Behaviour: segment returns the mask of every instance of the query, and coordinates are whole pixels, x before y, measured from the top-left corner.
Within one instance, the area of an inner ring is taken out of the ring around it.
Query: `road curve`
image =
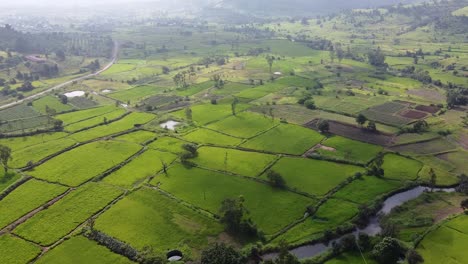
[[[115,41],[113,50],[112,54],[112,58],[110,62],[104,67],[98,71],[90,74],[73,79],[60,84],[54,86],[50,88],[35,94],[29,96],[11,103],[5,104],[0,106],[0,110],[3,109],[11,107],[41,96],[51,91],[62,88],[73,83],[73,82],[78,81],[84,80],[98,75],[103,72],[109,69],[116,61],[118,56],[119,46],[118,42]]]

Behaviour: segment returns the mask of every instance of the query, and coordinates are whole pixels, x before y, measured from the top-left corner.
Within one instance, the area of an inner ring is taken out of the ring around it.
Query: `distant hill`
[[[346,9],[376,7],[388,5],[394,5],[399,3],[408,4],[412,3],[423,2],[422,0],[341,0],[217,0],[219,1],[214,0],[210,2],[213,7],[228,9],[233,9],[241,13],[246,12],[261,15],[275,15],[296,16],[328,14]]]

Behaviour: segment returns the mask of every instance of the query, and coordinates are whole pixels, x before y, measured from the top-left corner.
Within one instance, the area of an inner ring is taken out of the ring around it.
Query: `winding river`
[[[358,229],[352,233],[357,236],[359,233],[363,233],[374,236],[381,232],[381,227],[379,221],[379,216],[388,214],[393,208],[397,207],[410,200],[412,200],[418,197],[425,192],[432,189],[428,187],[419,186],[412,189],[392,195],[385,200],[381,209],[375,216],[371,218],[368,225],[364,228]],[[326,252],[334,242],[339,242],[344,236],[331,241],[327,244],[323,243],[317,243],[298,247],[290,250],[290,252],[300,259],[311,258]],[[434,188],[434,191],[443,192],[455,192],[455,188]],[[273,259],[277,257],[278,253],[270,253],[262,256],[265,259]]]

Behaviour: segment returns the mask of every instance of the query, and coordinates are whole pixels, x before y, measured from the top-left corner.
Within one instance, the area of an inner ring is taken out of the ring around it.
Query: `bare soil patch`
[[[456,138],[457,143],[465,149],[468,150],[468,133],[461,132],[463,133],[460,133],[457,139]]]
[[[413,110],[406,110],[404,111],[399,113],[399,115],[407,118],[414,119],[421,119],[426,117],[427,115],[427,113],[419,111]]]
[[[422,98],[427,99],[430,101],[443,101],[445,100],[445,96],[436,90],[426,89],[415,89],[407,91],[408,94],[417,96]]]
[[[439,112],[440,108],[439,108],[436,106],[429,106],[423,105],[419,105],[415,107],[415,109],[421,111],[426,112],[431,114],[435,114],[435,113]]]
[[[394,135],[380,132],[371,132],[363,128],[348,124],[341,123],[336,121],[329,121],[330,130],[328,131],[333,134],[334,134],[355,140],[361,141],[362,142],[385,146],[391,145],[393,142]],[[312,129],[317,130],[318,118],[305,124],[304,126]]]

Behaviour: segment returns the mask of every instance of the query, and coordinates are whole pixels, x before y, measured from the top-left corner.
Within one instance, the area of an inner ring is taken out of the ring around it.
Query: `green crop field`
[[[334,148],[330,150],[318,148],[317,150],[320,155],[328,158],[332,158],[336,159],[362,163],[367,163],[377,155],[383,148],[379,146],[374,145],[348,139],[343,137],[338,136],[334,136],[322,142],[323,146]]]
[[[312,217],[297,225],[274,240],[277,242],[284,240],[292,244],[298,244],[315,239],[321,236],[325,230],[330,229],[336,226],[341,225],[352,218],[359,212],[356,204],[342,200],[330,199],[324,204],[320,206],[316,214]]]
[[[122,191],[116,188],[102,184],[94,183],[88,183],[88,184],[70,193],[53,205],[35,215],[19,226],[15,230],[15,234],[43,245],[50,245],[61,238],[66,235],[78,226],[107,205],[114,199],[120,195]]]
[[[467,216],[461,216],[453,220],[452,220],[428,234],[422,241],[417,248],[428,264],[429,263],[442,263],[446,262],[453,263],[464,263],[468,257],[467,253],[464,249],[464,247],[468,241],[468,234],[466,233],[467,227]],[[461,229],[455,229],[451,226],[461,227]]]
[[[396,190],[402,187],[402,184],[396,181],[385,180],[372,176],[364,176],[363,178],[354,181],[337,192],[334,196],[341,199],[348,200],[361,204],[367,204],[377,197],[378,197]]]
[[[138,131],[120,136],[115,139],[117,140],[121,140],[133,143],[142,144],[154,139],[156,136],[156,134],[152,132],[141,130],[143,131]]]
[[[413,180],[417,178],[418,174],[422,167],[421,162],[401,156],[393,154],[387,154],[384,158],[384,163],[382,167],[384,170],[385,176],[386,178],[402,180]]]
[[[312,199],[288,192],[275,189],[269,186],[250,180],[228,175],[212,172],[197,168],[187,169],[180,165],[177,165],[169,170],[167,176],[163,175],[155,178],[151,183],[155,185],[160,183],[162,189],[185,201],[217,214],[220,208],[222,200],[228,198],[236,198],[242,195],[245,200],[245,204],[250,213],[252,219],[258,226],[262,230],[267,234],[271,234],[276,232],[291,222],[302,217],[306,207],[317,202]],[[263,203],[264,199],[268,200],[268,203]]]
[[[223,134],[217,132],[209,129],[200,128],[188,134],[183,136],[185,140],[199,144],[205,144],[221,146],[237,146],[244,140]]]
[[[137,87],[125,90],[124,90],[109,94],[108,96],[114,99],[119,100],[122,102],[127,103],[128,101],[132,102],[136,100],[141,99],[161,92],[165,89],[163,88],[152,86],[137,86]]]
[[[42,97],[42,98],[33,102],[33,108],[37,111],[43,114],[47,114],[46,109],[47,107],[53,109],[58,113],[68,111],[73,109],[73,107],[67,104],[63,104],[57,97],[53,96],[45,96],[47,97]]]
[[[32,176],[54,182],[75,186],[79,185],[118,164],[138,151],[142,147],[132,143],[125,143],[113,141],[103,141],[92,143],[76,148],[58,156],[43,164],[28,173]]]
[[[5,189],[12,184],[17,180],[20,179],[20,175],[13,172],[9,172],[5,173],[4,172],[3,170],[0,174],[0,193]]]
[[[278,153],[293,154],[299,155],[304,153],[312,147],[319,143],[324,137],[315,131],[300,126],[292,125],[281,125],[271,129],[264,133],[249,140],[241,145],[240,146],[244,148],[248,148],[258,150],[264,150]]]
[[[155,118],[155,116],[151,114],[145,113],[141,113],[133,113],[117,121],[113,122],[109,124],[103,125],[87,130],[73,134],[70,137],[78,141],[82,142],[90,140],[98,137],[102,137],[129,130],[135,127],[135,125],[139,125],[147,123]]]
[[[63,193],[68,189],[59,185],[45,183],[37,180],[30,180],[25,183],[16,189],[6,197],[0,201],[0,211],[4,212],[0,216],[0,230],[9,224],[10,224],[32,210],[37,208]]]
[[[322,196],[326,194],[337,185],[345,181],[348,177],[352,177],[355,173],[364,171],[362,170],[364,169],[356,166],[333,163],[332,162],[301,158],[295,158],[283,157],[270,169],[281,174],[284,178],[288,187],[314,195]]]
[[[120,117],[125,113],[125,110],[121,109],[117,109],[117,110],[97,116],[93,118],[86,119],[86,120],[74,123],[66,126],[65,129],[67,131],[72,132],[94,126],[111,121]]]
[[[210,240],[218,236],[222,231],[222,226],[215,220],[209,218],[179,204],[175,201],[159,193],[159,191],[144,188],[133,193],[117,203],[113,208],[105,213],[96,220],[96,228],[110,235],[128,243],[140,250],[146,246],[150,246],[159,252],[166,252],[166,250],[177,248],[182,249],[188,249],[188,254],[198,254],[201,249],[208,244]],[[152,221],[146,221],[149,217]]]
[[[40,254],[41,250],[40,248],[32,244],[14,236],[10,235],[2,235],[0,238],[0,263],[9,263],[16,264],[27,263],[34,259],[36,256]]]
[[[40,113],[36,111],[31,107],[24,104],[21,104],[16,106],[9,108],[0,111],[0,120],[10,120],[23,119],[27,118],[36,117],[40,115]]]
[[[150,176],[153,176],[162,170],[164,166],[164,164],[168,165],[176,159],[176,156],[172,154],[150,149],[134,159],[124,167],[111,174],[104,179],[104,182],[124,187],[130,187],[134,184]]]
[[[91,264],[129,264],[133,262],[126,258],[117,254],[112,253],[110,250],[82,236],[76,236],[66,241],[43,256],[37,263],[55,263],[59,264],[85,262]]]
[[[149,145],[150,148],[156,149],[162,151],[169,152],[177,154],[183,152],[182,145],[189,143],[187,142],[176,138],[170,137],[161,137]]]
[[[27,147],[13,152],[15,158],[10,164],[11,166],[16,168],[26,166],[30,162],[37,162],[46,157],[53,154],[58,152],[68,147],[72,146],[77,143],[75,140],[68,138],[62,138],[54,140],[48,141],[42,144],[32,145],[31,147]]]
[[[73,124],[78,122],[81,121],[93,118],[93,117],[100,116],[104,114],[109,113],[115,110],[116,110],[116,108],[112,106],[101,106],[103,107],[98,107],[84,110],[67,113],[59,115],[58,114],[55,118],[63,121],[65,125]]]
[[[190,108],[192,111],[192,120],[196,122],[201,125],[205,125],[212,122],[217,121],[232,115],[231,104],[220,104],[222,103],[214,105],[210,104],[196,105]],[[180,118],[185,118],[185,112],[186,111],[182,110],[173,114]],[[240,111],[248,108],[248,105],[240,104],[237,106],[237,110]]]
[[[258,134],[272,128],[278,124],[279,122],[270,119],[256,114],[250,113],[244,112],[246,113],[241,113],[235,116],[232,116],[217,122],[211,124],[207,126],[208,128],[237,137],[245,138],[249,138],[253,137]]]
[[[202,167],[213,169],[220,171],[226,171],[246,176],[254,177],[259,175],[267,166],[275,160],[275,156],[273,155],[230,149],[210,147],[201,147],[198,151],[198,156],[191,161]]]

